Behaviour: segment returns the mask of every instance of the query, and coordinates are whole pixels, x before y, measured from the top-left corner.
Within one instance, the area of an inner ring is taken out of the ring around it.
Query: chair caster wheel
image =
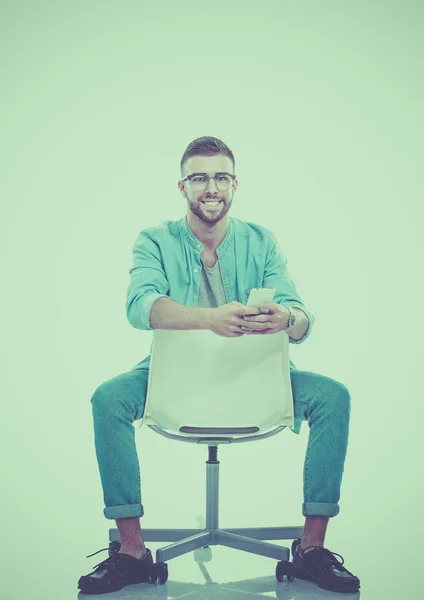
[[[151,572],[149,576],[149,583],[156,583],[158,580],[160,584],[164,584],[168,578],[168,572],[167,563],[160,562],[158,563],[154,563]]]
[[[196,549],[193,554],[194,554],[194,560],[198,563],[203,563],[210,562],[212,559],[212,549],[208,546],[204,546],[204,547]]]
[[[284,574],[286,576],[288,581],[290,582],[294,580],[293,567],[292,563],[285,561],[278,561],[276,568],[276,578],[279,582],[283,582],[284,578]]]

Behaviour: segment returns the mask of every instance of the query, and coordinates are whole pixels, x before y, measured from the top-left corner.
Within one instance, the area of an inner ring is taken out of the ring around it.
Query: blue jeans
[[[144,515],[141,494],[140,472],[135,440],[134,421],[143,418],[148,378],[148,368],[136,366],[133,370],[117,376],[101,384],[95,391],[91,399],[93,413],[95,445],[105,503],[104,516],[109,519],[128,517],[139,517]],[[304,465],[302,515],[326,515],[332,517],[338,514],[341,483],[347,449],[350,413],[350,394],[344,384],[325,376],[302,370],[290,370],[295,417],[308,422],[310,429]]]

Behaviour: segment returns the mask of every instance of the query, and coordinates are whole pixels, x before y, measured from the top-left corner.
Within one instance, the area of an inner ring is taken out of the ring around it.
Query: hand
[[[234,300],[233,302],[211,309],[211,316],[207,327],[216,334],[226,337],[241,337],[245,332],[241,328],[245,323],[243,317],[250,315],[260,315],[260,309],[257,307],[248,307]],[[251,326],[263,329],[264,326],[261,322]]]
[[[265,309],[269,309],[269,313],[252,316],[244,316],[245,325],[241,327],[241,330],[249,334],[274,334],[287,328],[289,323],[290,313],[288,309],[279,304],[270,302],[272,303],[261,303],[258,308]],[[262,328],[258,330],[257,325],[261,324]]]

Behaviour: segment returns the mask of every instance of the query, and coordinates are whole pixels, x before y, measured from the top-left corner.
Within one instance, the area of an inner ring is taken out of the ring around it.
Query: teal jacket
[[[129,271],[130,281],[127,292],[126,312],[129,323],[138,330],[152,330],[150,323],[150,311],[153,304],[160,297],[167,296],[181,304],[193,307],[197,306],[202,269],[200,255],[204,247],[189,227],[186,216],[176,221],[166,221],[157,226],[146,228],[139,233],[133,247],[133,265]],[[235,301],[245,304],[251,289],[258,287],[271,287],[276,289],[273,302],[300,308],[307,314],[309,321],[308,329],[302,339],[296,341],[289,338],[289,344],[302,344],[310,335],[315,319],[314,315],[306,308],[298,294],[287,268],[287,259],[282,252],[277,240],[270,230],[256,224],[230,217],[226,236],[216,250],[219,262],[227,303]],[[295,418],[294,427],[289,428],[295,433],[300,433],[301,421]],[[149,366],[150,355],[141,362],[142,366]],[[290,370],[297,369],[290,359]]]

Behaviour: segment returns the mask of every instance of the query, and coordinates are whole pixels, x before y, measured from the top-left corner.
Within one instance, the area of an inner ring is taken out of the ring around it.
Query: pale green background
[[[2,329],[2,460],[4,464],[1,519],[2,577],[0,591],[8,598],[75,598],[77,579],[105,556],[84,557],[107,544],[107,529],[115,523],[105,519],[93,442],[90,396],[101,382],[130,369],[150,351],[151,333],[137,331],[126,321],[125,304],[133,242],[141,229],[185,215],[186,207],[177,187],[180,159],[189,141],[206,134],[221,138],[234,152],[239,185],[231,215],[270,227],[279,239],[300,295],[316,317],[315,330],[305,344],[291,349],[296,366],[341,380],[352,395],[351,433],[338,517],[330,521],[326,543],[362,581],[362,599],[407,597],[421,588],[422,502],[422,276],[423,4],[419,1],[345,1],[84,2],[27,0],[0,3],[2,156],[1,161]],[[221,450],[221,526],[302,524],[302,468],[309,427],[305,425],[299,438],[288,432],[264,442]],[[195,527],[197,515],[204,513],[204,449],[169,441],[148,431],[139,447],[146,515],[141,526]],[[215,578],[249,577],[258,564],[262,575],[273,575],[274,561],[234,553],[234,564]],[[170,579],[178,579],[178,558],[170,566]]]

